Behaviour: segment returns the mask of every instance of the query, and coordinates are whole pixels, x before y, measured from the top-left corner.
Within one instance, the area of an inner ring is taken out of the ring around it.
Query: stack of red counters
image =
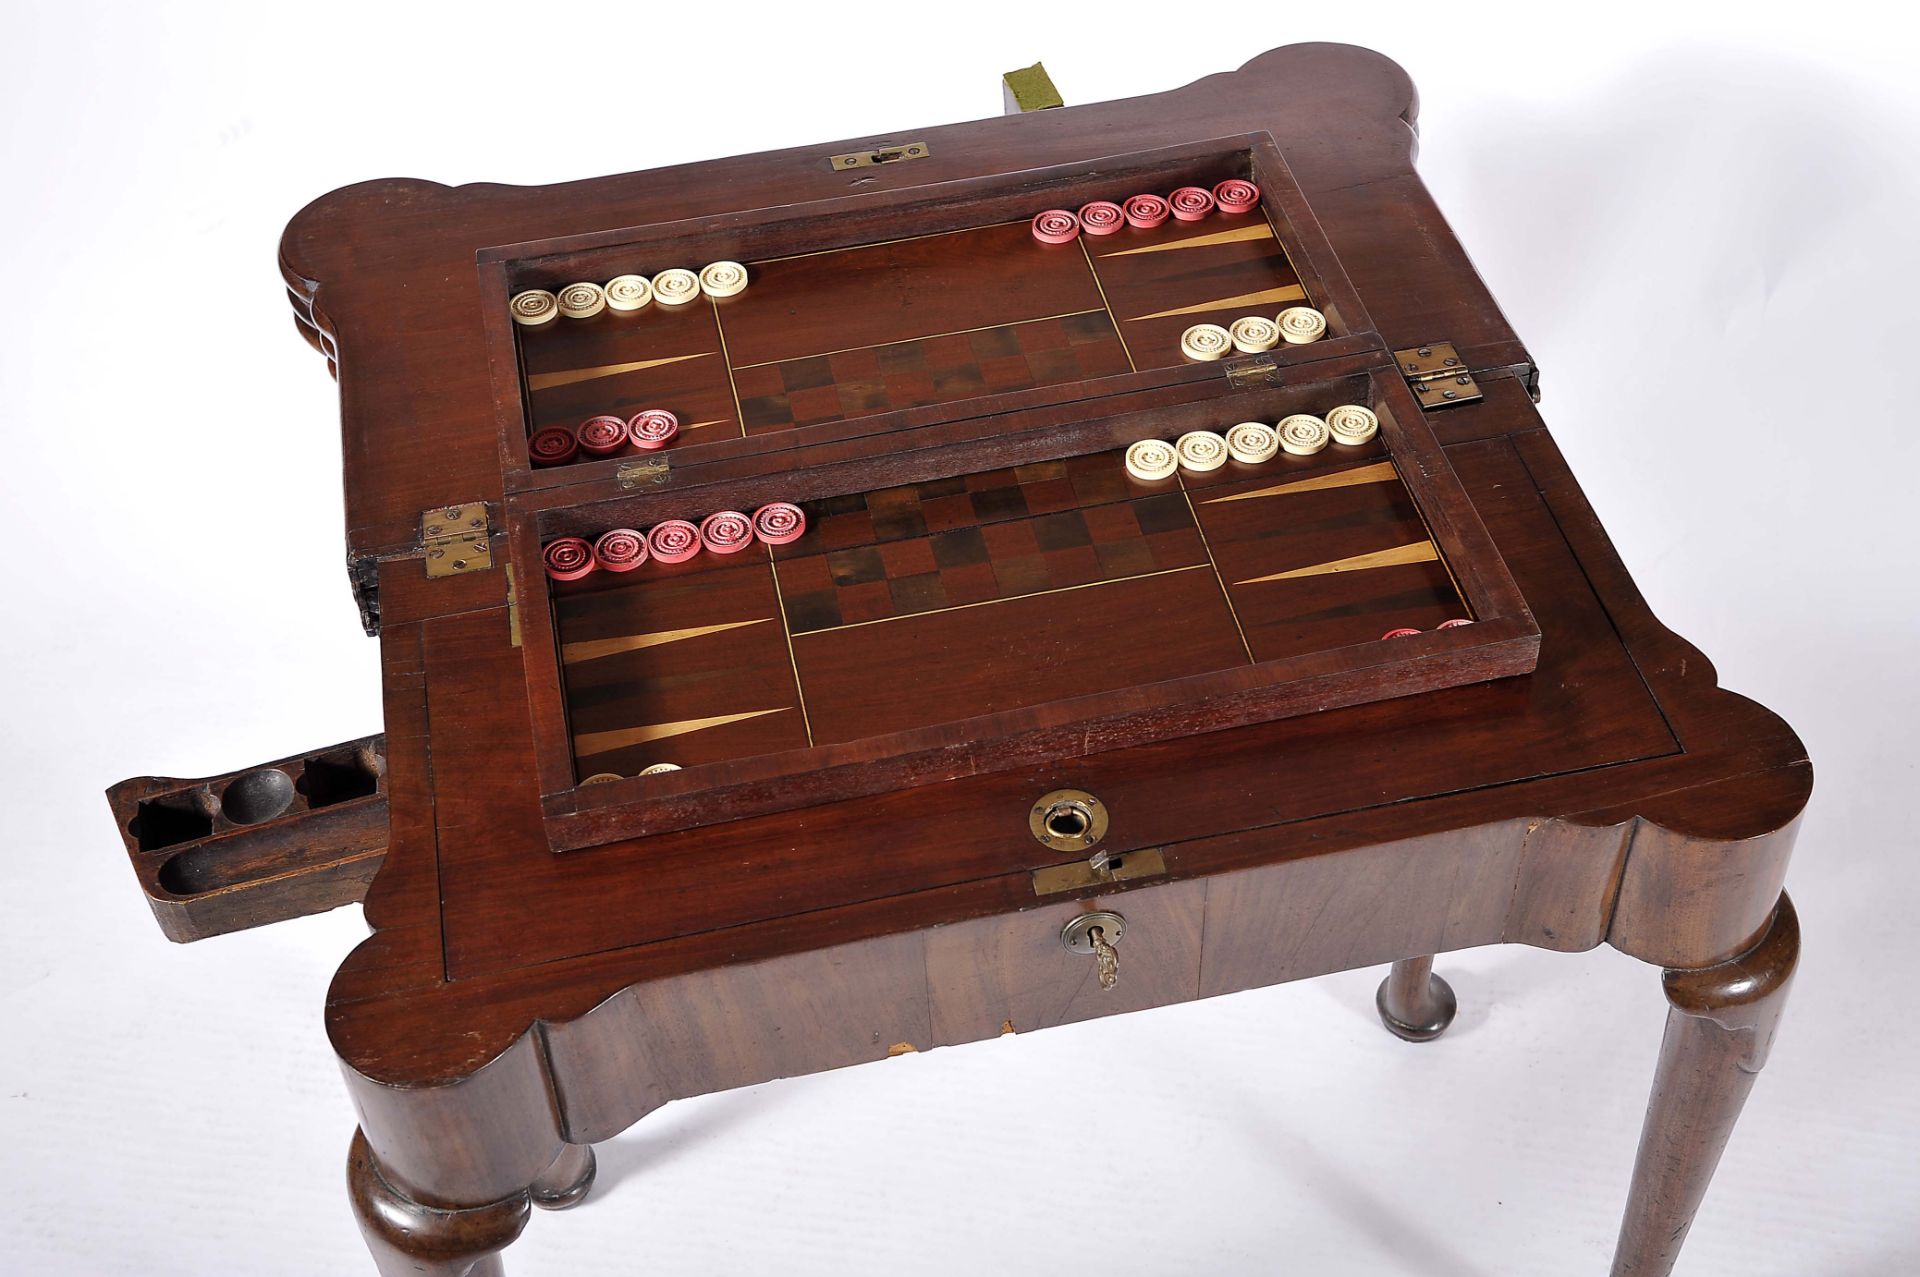
[[[595,569],[596,563],[593,547],[581,537],[563,536],[548,543],[543,549],[543,562],[548,576],[557,581],[571,581],[585,577]]]
[[[798,540],[806,530],[805,515],[799,506],[786,502],[773,502],[759,508],[754,514],[752,523],[755,536],[767,545],[783,545]]]
[[[1123,214],[1128,225],[1138,229],[1153,229],[1165,223],[1170,215],[1169,202],[1156,195],[1143,193],[1128,197],[1123,206]]]
[[[1195,222],[1203,220],[1214,210],[1216,202],[1213,194],[1205,188],[1189,186],[1180,188],[1172,192],[1167,201],[1173,217],[1182,222]]]
[[[683,520],[668,520],[652,528],[647,537],[648,547],[651,557],[663,563],[680,563],[694,557],[702,547],[700,529],[693,524]]]
[[[1115,233],[1125,226],[1125,215],[1121,206],[1110,201],[1093,201],[1081,208],[1077,214],[1082,230],[1089,236],[1102,236]]]
[[[1214,186],[1212,193],[1220,211],[1226,214],[1240,214],[1250,211],[1258,205],[1261,192],[1255,184],[1241,179],[1229,179]]]
[[[576,433],[578,444],[581,450],[593,456],[609,456],[624,448],[629,438],[627,422],[617,416],[603,415],[593,417],[582,424]]]
[[[1079,218],[1071,211],[1055,209],[1045,211],[1035,216],[1032,222],[1032,235],[1041,242],[1051,244],[1063,244],[1071,242],[1080,235],[1081,225]]]
[[[592,547],[594,560],[598,566],[612,572],[626,572],[638,567],[649,557],[646,537],[634,529],[613,529],[597,538]]]
[[[562,464],[571,460],[577,455],[578,445],[574,431],[565,427],[553,426],[540,429],[529,439],[528,450],[530,459],[535,466],[548,466]]]
[[[787,502],[773,502],[759,507],[751,518],[737,511],[719,511],[708,516],[697,526],[685,520],[666,520],[645,534],[626,528],[609,530],[592,543],[578,537],[558,537],[544,548],[543,559],[548,576],[561,581],[578,580],[600,567],[611,572],[631,571],[650,559],[669,564],[686,562],[704,548],[718,554],[735,553],[758,540],[770,545],[783,545],[798,540],[807,529],[806,517],[800,506]]]
[[[754,541],[754,525],[744,514],[733,511],[720,511],[709,515],[699,524],[698,533],[700,541],[707,549],[720,554],[736,553]]]
[[[662,450],[677,436],[680,427],[676,415],[663,409],[646,409],[636,414],[626,422],[628,432],[634,445],[643,450]]]
[[[611,414],[592,417],[573,430],[552,425],[537,431],[529,440],[529,457],[535,466],[553,466],[572,461],[582,452],[594,457],[610,456],[621,451],[630,442],[641,450],[664,449],[679,433],[680,425],[674,413],[663,409],[645,409],[625,421]]]
[[[1416,628],[1406,627],[1401,627],[1389,631],[1382,636],[1383,640],[1417,635],[1424,632]],[[1443,630],[1471,625],[1472,621],[1465,618],[1455,618],[1444,622],[1435,627],[1435,631]]]
[[[1172,217],[1183,222],[1199,222],[1216,211],[1237,215],[1252,211],[1260,203],[1261,191],[1254,183],[1238,178],[1224,180],[1211,190],[1197,186],[1180,187],[1165,198],[1146,192],[1129,197],[1122,206],[1101,199],[1088,203],[1075,214],[1062,210],[1048,210],[1033,218],[1032,233],[1042,242],[1060,244],[1070,242],[1081,232],[1096,236],[1117,233],[1123,225],[1141,229],[1155,229]]]

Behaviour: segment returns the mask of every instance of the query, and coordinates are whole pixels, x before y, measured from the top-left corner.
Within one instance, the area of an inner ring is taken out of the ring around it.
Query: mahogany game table
[[[494,1274],[533,1208],[576,1205],[593,1181],[593,1147],[674,1098],[1388,962],[1377,1005],[1387,1029],[1416,1042],[1442,1034],[1455,1010],[1433,955],[1500,942],[1579,952],[1604,943],[1662,969],[1668,1021],[1613,1272],[1668,1273],[1769,1046],[1799,951],[1784,871],[1812,779],[1804,747],[1778,717],[1717,685],[1713,665],[1650,614],[1538,414],[1538,372],[1414,171],[1416,93],[1400,68],[1365,49],[1299,44],[1165,94],[537,188],[374,180],[317,199],[286,228],[280,260],[300,329],[339,379],[351,587],[383,657],[384,733],[207,779],[134,778],[108,792],[132,864],[166,934],[183,942],[362,900],[372,932],[338,970],[325,1019],[361,1120],[348,1157],[351,1201],[381,1273]],[[1184,449],[1164,473],[1127,466],[1140,441]],[[1220,459],[1218,436],[1234,438],[1287,446]]]

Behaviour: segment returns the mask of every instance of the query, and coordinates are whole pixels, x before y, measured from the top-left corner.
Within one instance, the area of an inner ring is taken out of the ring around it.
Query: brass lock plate
[[[829,158],[830,169],[838,171],[875,166],[928,157],[931,149],[923,140],[900,144],[885,144],[871,150],[834,155]]]
[[[1160,848],[1145,848],[1126,852],[1096,853],[1097,863],[1093,859],[1035,869],[1030,874],[1035,895],[1047,895],[1105,885],[1135,879],[1159,876],[1166,873],[1164,854]]]
[[[1055,851],[1078,854],[1090,849],[1105,836],[1110,821],[1106,806],[1088,792],[1062,788],[1045,794],[1032,805],[1028,818],[1030,831],[1037,841]]]

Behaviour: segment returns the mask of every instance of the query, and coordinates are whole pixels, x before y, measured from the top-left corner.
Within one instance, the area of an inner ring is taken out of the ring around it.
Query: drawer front
[[[935,928],[925,936],[932,1033],[936,1043],[949,1044],[991,1037],[1010,1029],[1020,1032],[1190,1000],[1199,996],[1201,941],[1207,886],[1205,880],[1190,880]],[[1118,978],[1112,989],[1101,988],[1095,957],[1068,951],[1061,932],[1078,914],[1106,909],[1126,920],[1117,946]]]

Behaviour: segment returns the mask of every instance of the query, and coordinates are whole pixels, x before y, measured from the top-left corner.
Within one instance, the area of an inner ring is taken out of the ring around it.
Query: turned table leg
[[[356,1218],[382,1277],[501,1277],[500,1253],[525,1229],[534,1206],[554,1211],[575,1206],[589,1194],[596,1171],[592,1147],[568,1141],[542,1039],[526,1033],[495,1057],[466,1074],[433,1086],[402,1086],[372,1079],[349,1064],[342,1068],[361,1118],[348,1157],[348,1189]]]
[[[1783,894],[1767,932],[1755,947],[1737,959],[1707,969],[1666,971],[1663,981],[1670,1010],[1613,1268],[1613,1277],[1665,1277],[1671,1270],[1755,1078],[1765,1062],[1799,955],[1799,930],[1791,901]]]
[[[560,1211],[577,1205],[589,1194],[597,1167],[591,1146],[566,1144],[526,1191],[484,1206],[454,1209],[415,1202],[388,1179],[362,1133],[356,1132],[349,1154],[348,1175],[350,1198],[358,1221],[382,1277],[423,1274],[433,1277],[504,1277],[500,1252],[517,1238],[527,1224],[531,1206]]]
[[[1425,956],[1396,961],[1376,994],[1376,1007],[1385,1027],[1397,1036],[1411,1042],[1424,1042],[1438,1037],[1452,1023],[1457,1007],[1455,995],[1446,981],[1432,972],[1433,957]]]
[[[530,1215],[530,1198],[526,1192],[488,1205],[461,1209],[443,1209],[414,1201],[392,1185],[383,1174],[363,1134],[356,1132],[348,1158],[349,1194],[358,1223],[382,1277],[425,1274],[429,1277],[503,1277],[499,1252],[519,1236]]]

